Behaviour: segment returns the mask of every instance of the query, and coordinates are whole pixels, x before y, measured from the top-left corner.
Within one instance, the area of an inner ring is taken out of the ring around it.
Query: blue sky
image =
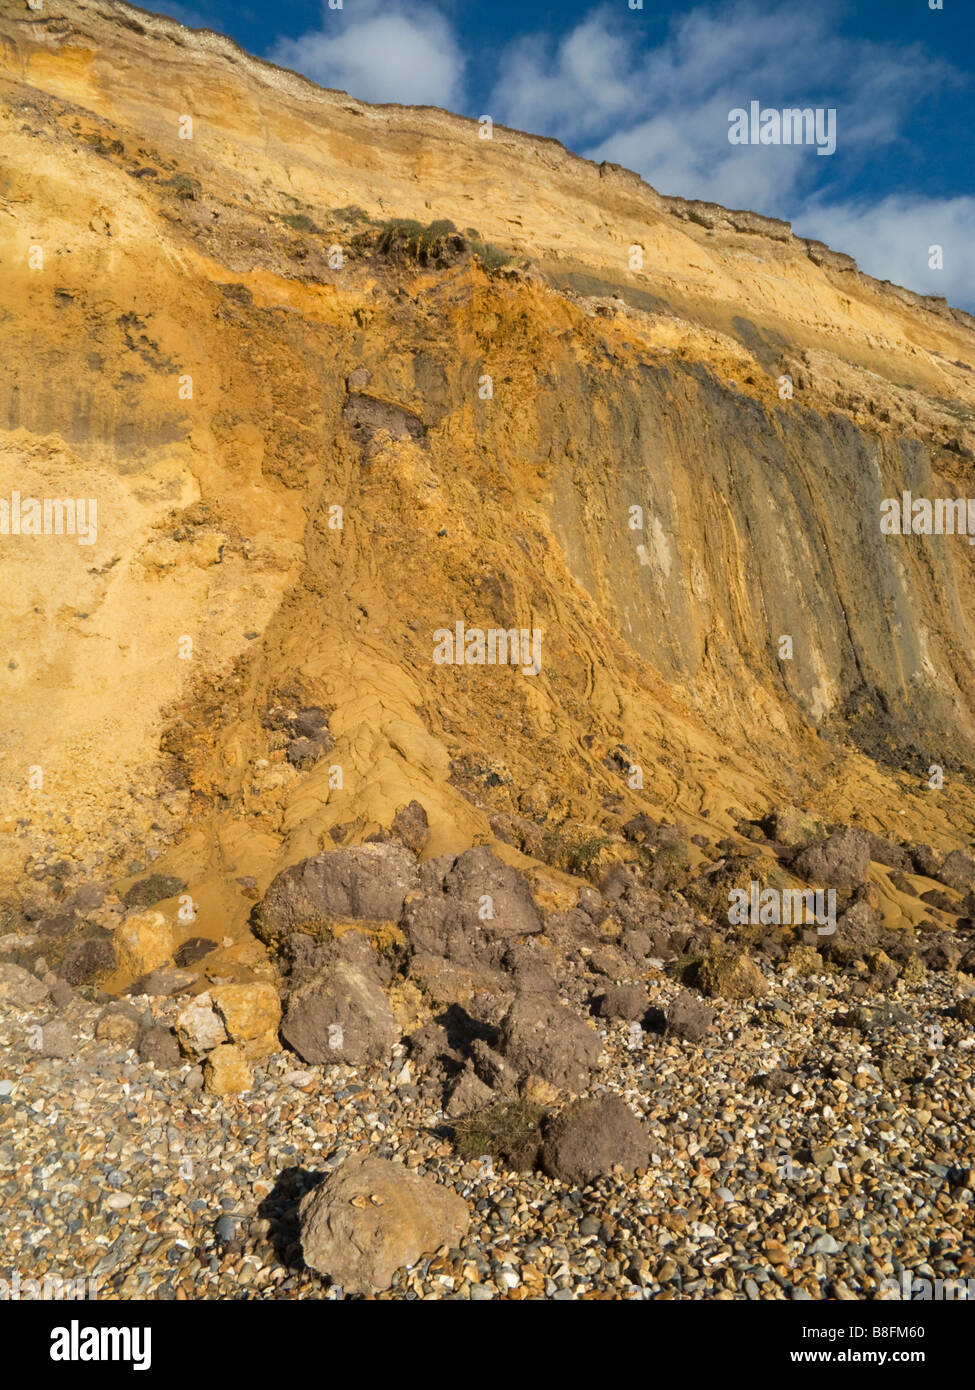
[[[799,234],[817,237],[852,255],[871,273],[975,311],[975,198],[971,174],[975,147],[975,3],[971,0],[905,0],[744,0],[695,4],[643,0],[643,9],[629,9],[630,0],[517,3],[513,0],[344,0],[341,9],[329,9],[328,0],[293,0],[286,5],[255,0],[152,0],[144,7],[230,35],[245,49],[366,100],[430,104],[557,138],[577,153],[631,167],[663,193],[694,197],[787,218]],[[821,107],[836,109],[837,151],[821,157],[814,146],[734,145],[728,141],[728,112],[754,101],[764,108]],[[943,247],[943,268],[929,268],[929,246]]]

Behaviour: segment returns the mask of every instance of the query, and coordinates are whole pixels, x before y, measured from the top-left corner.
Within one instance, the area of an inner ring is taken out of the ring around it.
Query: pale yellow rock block
[[[114,934],[115,949],[119,969],[125,974],[138,977],[171,961],[176,946],[171,926],[161,913],[149,911],[126,918],[117,927]]]
[[[213,1094],[222,1096],[240,1094],[250,1090],[253,1085],[253,1073],[242,1048],[231,1044],[225,1044],[219,1046],[207,1056],[203,1064],[205,1089]]]
[[[279,1049],[278,1032],[282,1010],[277,990],[269,982],[224,985],[211,989],[210,996],[213,1007],[221,1019],[232,1042],[241,1045],[249,1058],[256,1059]]]

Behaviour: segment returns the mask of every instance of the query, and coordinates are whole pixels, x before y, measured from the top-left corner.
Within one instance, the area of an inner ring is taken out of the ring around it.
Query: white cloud
[[[521,39],[504,53],[490,108],[502,122],[558,137],[591,158],[618,162],[636,170],[661,191],[787,216],[799,190],[818,181],[824,171],[813,147],[731,146],[728,141],[728,113],[757,99],[764,106],[836,107],[841,151],[870,151],[898,136],[898,124],[933,83],[949,75],[917,50],[835,36],[831,31],[828,7],[766,6],[743,0],[725,9],[697,8],[676,20],[660,45],[649,49],[640,44],[642,15],[617,8],[596,10],[555,44],[538,38]]]
[[[632,118],[636,96],[634,91],[637,63],[620,29],[604,11],[589,16],[554,45],[545,35],[525,36],[509,46],[501,58],[499,77],[488,107],[506,124],[536,133],[557,134],[563,139],[577,140],[605,130],[607,123]]]
[[[557,41],[543,35],[520,39],[504,51],[488,111],[500,122],[555,137],[591,159],[614,161],[638,172],[659,191],[783,217],[801,234],[816,237],[851,255],[870,273],[956,302],[971,303],[975,254],[975,200],[889,197],[874,206],[842,202],[839,190],[830,206],[823,195],[824,176],[842,168],[843,188],[870,159],[895,157],[898,144],[908,138],[911,115],[927,92],[959,80],[952,68],[929,58],[919,46],[906,47],[838,35],[832,6],[761,5],[750,0],[716,8],[699,6],[678,18],[656,48],[642,43],[644,16],[619,6],[595,10]],[[728,112],[754,101],[765,107],[833,107],[837,113],[837,153],[824,158],[811,146],[732,146],[728,140]],[[945,246],[945,270],[928,271],[928,247],[936,242]]]
[[[951,304],[975,309],[972,296],[975,283],[975,197],[963,196],[947,199],[926,199],[892,195],[875,204],[810,205],[794,218],[794,230],[800,235],[816,238],[854,257],[861,269],[881,279],[887,279],[920,293],[944,296]],[[929,252],[934,245],[943,249],[943,270],[929,268]]]
[[[323,5],[321,27],[295,39],[280,37],[266,54],[271,61],[304,74],[322,86],[341,89],[362,100],[381,103],[425,104],[449,107],[458,104],[465,60],[448,19],[432,4],[373,0],[346,0],[342,10],[332,10]]]

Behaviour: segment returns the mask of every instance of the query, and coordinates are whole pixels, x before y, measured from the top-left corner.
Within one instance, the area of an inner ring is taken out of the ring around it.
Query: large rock
[[[871,831],[866,832],[869,844],[869,852],[871,861],[882,864],[890,868],[902,871],[910,868],[910,859],[906,850]]]
[[[480,908],[486,896],[491,899],[491,914],[478,917],[492,930],[507,938],[541,932],[545,921],[534,900],[527,879],[518,869],[501,861],[488,846],[477,846],[460,855],[445,878],[444,892],[459,902]]]
[[[21,1009],[27,1010],[39,1004],[48,997],[48,987],[27,970],[14,964],[4,962],[0,964],[0,1002],[5,1002]]]
[[[116,950],[111,936],[100,931],[98,935],[89,936],[73,942],[66,952],[58,969],[59,977],[70,986],[87,985],[99,980],[114,971],[117,965]]]
[[[705,952],[698,966],[696,981],[703,993],[711,997],[720,997],[733,1002],[763,996],[768,992],[769,986],[759,966],[744,952],[730,950]]]
[[[929,846],[920,844],[913,847],[910,853],[911,863],[914,873],[931,878],[937,878],[941,865],[941,857]]]
[[[559,963],[553,952],[539,945],[535,937],[520,937],[507,945],[502,962],[503,969],[510,978],[510,984],[516,993],[528,992],[560,994],[559,976],[560,970]]]
[[[119,970],[134,977],[139,977],[172,960],[175,944],[172,929],[167,919],[160,913],[151,911],[133,915],[123,920],[116,929],[114,935],[115,949]]]
[[[282,1036],[305,1062],[314,1064],[343,1063],[355,1065],[382,1060],[400,1035],[388,1002],[377,980],[370,973],[347,962],[340,962],[327,974],[310,979],[291,993],[281,1031]]]
[[[300,1235],[305,1263],[351,1293],[365,1294],[389,1288],[395,1272],[444,1246],[459,1247],[469,1229],[468,1205],[454,1192],[429,1178],[417,1176],[398,1163],[373,1157],[354,1157],[348,1159],[302,1200],[299,1211]]]
[[[666,1011],[666,1032],[685,1041],[698,1042],[704,1037],[714,1021],[715,1010],[691,991],[682,991]]]
[[[771,839],[787,846],[804,846],[822,836],[824,827],[821,818],[791,805],[783,805],[769,810],[762,823],[764,828]]]
[[[232,984],[214,987],[210,991],[213,1008],[222,1021],[231,1042],[241,1045],[247,1057],[253,1060],[279,1050],[278,1033],[282,1011],[277,989],[268,982],[259,981],[254,983]]]
[[[632,1021],[643,1019],[649,1008],[649,997],[646,987],[641,984],[631,983],[629,984],[612,984],[599,995],[595,1002],[595,1013],[602,1019]]]
[[[956,850],[947,855],[937,875],[938,879],[949,887],[966,894],[975,887],[975,859],[962,850]]]
[[[449,1100],[444,1111],[448,1119],[465,1115],[491,1105],[496,1098],[492,1089],[479,1078],[472,1066],[469,1062],[454,1083]]]
[[[176,1019],[175,1032],[184,1054],[192,1060],[199,1060],[218,1046],[227,1043],[228,1037],[223,1021],[214,1008],[209,993],[201,993],[185,1006]]]
[[[541,1158],[542,1167],[550,1176],[574,1185],[585,1184],[618,1166],[627,1173],[648,1167],[650,1155],[650,1139],[645,1127],[619,1098],[614,1096],[601,1096],[574,1102],[546,1125]]]
[[[451,860],[432,861],[425,866],[421,888],[426,890],[406,904],[401,923],[414,950],[442,957],[458,965],[497,968],[509,943],[516,938],[543,932],[545,923],[524,874],[499,860],[488,846],[478,846]]]
[[[256,914],[255,930],[262,939],[276,948],[289,933],[301,929],[321,937],[334,921],[356,919],[397,921],[408,894],[418,888],[419,878],[415,857],[399,843],[381,842],[343,848],[311,857],[277,874]]]
[[[455,1004],[468,1005],[474,990],[474,980],[470,972],[452,964],[443,958],[421,950],[414,954],[409,963],[409,978],[414,981],[436,1008],[441,1009]]]
[[[792,860],[792,869],[801,878],[817,887],[853,888],[865,880],[870,863],[871,841],[868,833],[855,827],[847,827],[801,850]]]
[[[122,1001],[114,1001],[105,1008],[95,1024],[95,1036],[98,1041],[114,1046],[127,1049],[136,1047],[141,1029],[141,1014],[132,1006]]]
[[[253,1074],[243,1048],[230,1044],[224,1044],[215,1048],[206,1058],[203,1065],[204,1084],[206,1091],[219,1096],[237,1095],[249,1091],[253,1085]]]
[[[844,965],[856,960],[863,960],[869,952],[877,947],[885,935],[881,919],[874,908],[865,901],[853,902],[838,919],[836,932],[823,937],[820,946],[821,955],[832,961]]]
[[[183,1061],[175,1033],[172,1029],[158,1024],[148,1028],[141,1034],[138,1045],[139,1058],[144,1063],[151,1064],[163,1070],[176,1068],[182,1065]]]
[[[40,1055],[44,1057],[65,1060],[76,1055],[78,1044],[73,1032],[66,1022],[59,1018],[42,1025],[40,1040]]]
[[[475,1072],[479,1079],[494,1092],[503,1095],[511,1094],[517,1086],[518,1074],[508,1063],[481,1038],[476,1038],[470,1046],[470,1057]]]
[[[523,993],[515,999],[501,1023],[500,1050],[509,1064],[521,1074],[534,1073],[561,1091],[577,1093],[585,1089],[600,1055],[601,1043],[595,1031],[556,998],[542,993]]]

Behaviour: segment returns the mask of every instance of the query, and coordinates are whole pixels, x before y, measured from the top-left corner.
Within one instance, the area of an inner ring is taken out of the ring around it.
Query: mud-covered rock
[[[183,942],[177,949],[174,955],[174,961],[176,966],[182,969],[190,968],[218,948],[218,943],[210,938],[194,936]]]
[[[909,853],[912,867],[915,873],[930,878],[937,878],[941,864],[941,857],[928,845],[920,844],[913,847]]]
[[[883,935],[882,922],[876,910],[864,901],[854,903],[838,917],[835,933],[822,937],[819,949],[824,958],[845,966],[855,960],[864,960],[867,954],[878,947]]]
[[[437,1020],[431,1020],[409,1035],[406,1040],[414,1073],[422,1080],[424,1093],[432,1099],[441,1100],[444,1092],[463,1069],[466,1059],[465,1051],[454,1046],[445,1028]]]
[[[470,1056],[475,1071],[480,1080],[494,1092],[500,1095],[510,1095],[517,1087],[518,1075],[501,1054],[490,1047],[485,1040],[478,1038],[473,1041],[470,1048]]]
[[[700,1041],[710,1029],[715,1017],[715,1009],[693,993],[685,990],[680,993],[666,1011],[666,1031],[670,1034],[686,1041],[695,1042]]]
[[[805,976],[821,973],[824,968],[824,961],[822,955],[814,946],[807,944],[799,944],[791,947],[788,951],[786,959],[788,968],[794,975]]]
[[[155,873],[134,883],[125,894],[123,900],[127,909],[149,907],[159,902],[176,896],[185,892],[187,888],[185,881],[175,876]]]
[[[868,833],[856,827],[847,827],[801,850],[791,861],[791,866],[797,876],[817,886],[851,889],[864,881],[869,867],[871,843]]]
[[[419,881],[415,858],[404,846],[391,842],[379,842],[338,849],[303,860],[277,874],[255,914],[255,930],[260,938],[276,948],[289,933],[301,930],[320,937],[325,934],[336,920],[396,921],[401,914],[407,895],[417,889]]]
[[[449,1117],[457,1117],[491,1104],[495,1099],[494,1093],[477,1075],[472,1065],[468,1063],[453,1084],[444,1113]]]
[[[597,995],[594,1001],[594,1011],[597,1017],[609,1020],[633,1021],[643,1018],[649,1007],[649,997],[645,986],[633,983],[613,984]]]
[[[300,769],[312,765],[329,750],[320,740],[305,738],[296,738],[289,743],[286,750],[286,759],[289,764]]]
[[[418,951],[409,961],[408,978],[414,981],[435,1008],[447,1007],[452,1004],[468,1004],[475,986],[471,972],[453,964],[442,957],[426,951]]]
[[[573,1185],[583,1185],[617,1167],[629,1174],[648,1167],[651,1147],[648,1131],[621,1099],[614,1096],[601,1096],[577,1101],[546,1123],[540,1165],[549,1176]]]
[[[732,1001],[761,997],[768,993],[769,986],[759,966],[745,953],[732,950],[707,951],[698,964],[694,981],[706,996],[719,997]]]
[[[98,1041],[122,1048],[128,1049],[136,1047],[140,1035],[142,1014],[132,1006],[124,1002],[116,1001],[107,1006],[97,1020],[95,1026],[95,1036]]]
[[[891,885],[899,892],[911,897],[919,897],[918,888],[912,883],[906,872],[896,870],[889,875]]]
[[[935,876],[943,883],[961,893],[967,893],[975,888],[975,859],[963,850],[953,850],[946,858]]]
[[[425,867],[423,890],[407,903],[400,923],[414,950],[426,952],[462,966],[500,967],[507,943],[513,938],[542,932],[545,921],[533,898],[527,879],[516,869],[500,861],[487,846],[478,846],[453,859],[441,876],[442,863]]]
[[[516,992],[537,992],[557,994],[560,988],[557,978],[558,964],[551,950],[543,947],[532,938],[518,940],[507,945],[502,960],[502,970],[509,978],[511,985]]]
[[[945,971],[949,972],[957,969],[963,954],[961,948],[954,942],[939,935],[938,939],[923,948],[920,953],[920,957],[926,969],[936,971]]]
[[[911,864],[910,857],[905,849],[870,831],[866,831],[869,847],[870,860],[896,870],[904,871],[910,868]]]
[[[426,811],[420,802],[414,799],[405,806],[398,809],[392,821],[392,835],[401,842],[413,853],[419,857],[425,847],[429,837],[429,826]]]
[[[171,1028],[157,1024],[145,1029],[138,1040],[138,1051],[140,1060],[144,1063],[151,1064],[162,1070],[174,1069],[182,1065],[183,1060],[175,1033]]]
[[[15,964],[3,962],[0,965],[0,1004],[6,1003],[23,1010],[30,1009],[43,1002],[48,996],[49,991],[47,986],[31,972]]]
[[[312,978],[290,994],[280,1034],[304,1061],[313,1064],[342,1063],[356,1065],[378,1061],[386,1057],[398,1037],[398,1031],[388,1002],[375,976],[346,962],[339,962],[329,974]]]
[[[98,982],[114,971],[117,965],[116,952],[112,938],[102,931],[95,935],[87,936],[71,944],[65,953],[58,968],[58,974],[69,986],[78,987]]]
[[[520,1073],[535,1073],[560,1090],[569,1093],[579,1093],[587,1087],[601,1051],[600,1039],[593,1029],[555,997],[543,994],[525,993],[516,998],[501,1023],[499,1049],[509,1064]]]
[[[932,889],[920,894],[920,900],[929,906],[948,913],[958,913],[961,905],[960,901],[956,895],[944,889]]]

